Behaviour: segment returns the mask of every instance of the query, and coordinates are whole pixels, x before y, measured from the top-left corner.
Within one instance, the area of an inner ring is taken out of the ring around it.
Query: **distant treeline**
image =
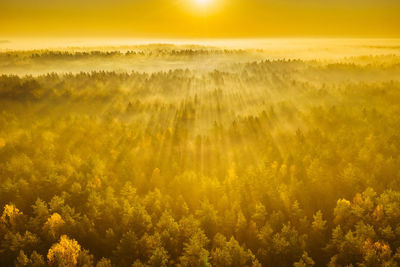
[[[22,52],[23,51],[7,52],[0,52],[0,59],[9,60],[13,58],[26,59],[48,59],[52,60],[57,59],[83,59],[93,57],[100,57],[104,58],[111,57],[167,57],[165,56],[176,57],[201,56],[224,55],[244,55],[250,51],[240,49],[236,50],[224,49],[155,49],[151,50],[129,50],[125,52],[117,51],[95,51],[81,52],[42,50],[38,50]]]

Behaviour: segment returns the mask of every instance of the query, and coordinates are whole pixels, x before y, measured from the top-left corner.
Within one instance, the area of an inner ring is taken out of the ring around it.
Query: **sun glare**
[[[197,15],[202,17],[210,15],[220,11],[221,0],[190,0],[185,2],[187,2],[188,3],[188,7]]]
[[[196,4],[201,5],[206,5],[212,0],[195,0]]]

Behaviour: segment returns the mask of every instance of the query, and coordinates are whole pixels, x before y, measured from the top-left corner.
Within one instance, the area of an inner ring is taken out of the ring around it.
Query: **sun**
[[[200,17],[204,19],[206,17],[210,17],[221,11],[221,7],[223,2],[227,0],[181,0],[184,2],[187,9],[194,17]]]

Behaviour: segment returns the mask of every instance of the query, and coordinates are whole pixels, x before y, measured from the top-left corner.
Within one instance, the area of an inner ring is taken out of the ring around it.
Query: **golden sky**
[[[0,0],[0,37],[63,37],[67,36],[104,37],[161,38],[230,38],[253,37],[400,37],[400,0],[210,0],[206,3],[200,3],[201,0]]]

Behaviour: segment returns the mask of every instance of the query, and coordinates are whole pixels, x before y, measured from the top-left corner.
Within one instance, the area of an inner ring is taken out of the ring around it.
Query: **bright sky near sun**
[[[60,37],[71,36],[161,38],[178,38],[273,37],[400,37],[400,0],[394,0],[0,0],[0,37]]]

